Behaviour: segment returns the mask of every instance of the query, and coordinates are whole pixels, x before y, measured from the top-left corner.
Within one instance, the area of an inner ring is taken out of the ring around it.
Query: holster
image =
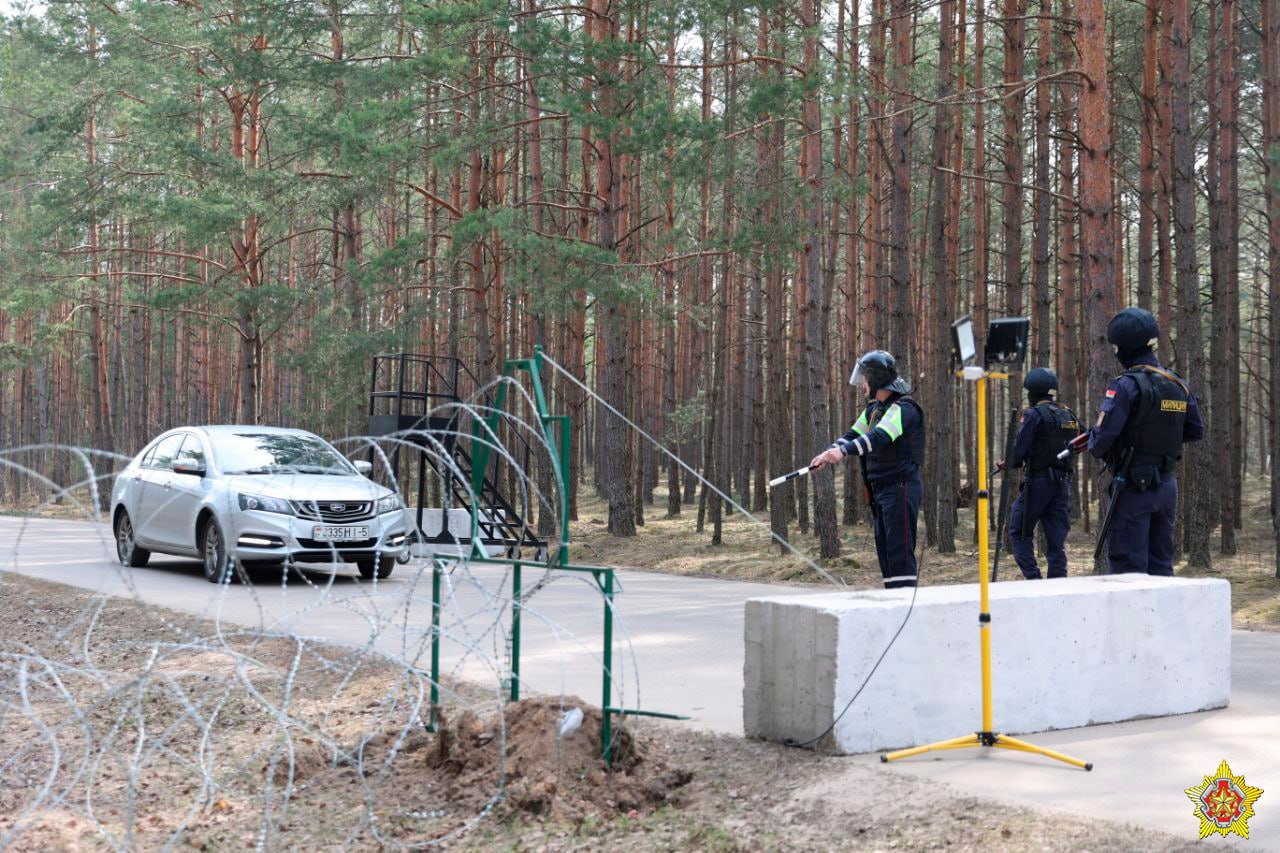
[[[1159,468],[1154,465],[1136,465],[1130,467],[1126,482],[1127,487],[1138,492],[1145,492],[1158,486],[1162,481],[1162,476]]]

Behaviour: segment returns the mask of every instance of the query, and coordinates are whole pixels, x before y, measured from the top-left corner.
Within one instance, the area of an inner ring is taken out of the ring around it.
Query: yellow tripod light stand
[[[979,619],[982,699],[982,722],[980,731],[957,738],[882,754],[882,762],[894,761],[934,751],[980,747],[1004,749],[1037,754],[1089,771],[1093,769],[1091,763],[999,733],[994,731],[991,680],[991,619],[989,601],[989,499],[986,455],[987,379],[1007,379],[1009,374],[988,372],[981,366],[967,366],[959,373],[965,380],[973,381],[976,387],[977,453],[977,519],[980,597]]]

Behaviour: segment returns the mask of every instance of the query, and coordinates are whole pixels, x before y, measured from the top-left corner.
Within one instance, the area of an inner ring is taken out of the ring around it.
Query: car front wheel
[[[223,583],[231,578],[231,564],[222,530],[216,518],[211,516],[203,526],[200,538],[200,548],[205,578],[212,583]]]
[[[150,555],[149,551],[140,547],[136,543],[135,532],[127,512],[122,509],[116,516],[114,527],[114,532],[119,562],[125,567],[145,567],[149,561]]]
[[[376,579],[381,580],[388,578],[394,569],[396,562],[395,557],[380,557],[370,560],[362,560],[357,563],[358,570],[363,579],[370,580]]]

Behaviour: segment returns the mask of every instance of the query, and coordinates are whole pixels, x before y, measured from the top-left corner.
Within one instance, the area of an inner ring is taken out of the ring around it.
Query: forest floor
[[[309,642],[304,650],[288,638],[220,637],[199,653],[165,646],[176,637],[213,638],[215,627],[194,617],[121,599],[97,600],[89,592],[8,573],[0,577],[0,651],[35,661],[23,683],[31,703],[0,719],[0,753],[11,757],[0,770],[0,838],[24,821],[10,850],[83,850],[104,847],[108,831],[117,847],[205,849],[254,848],[267,804],[274,810],[276,829],[263,841],[274,849],[369,849],[439,841],[448,849],[772,850],[795,849],[1029,850],[1192,850],[1196,843],[1146,830],[971,797],[939,783],[881,769],[879,765],[734,737],[686,730],[662,721],[642,721],[621,737],[616,770],[600,765],[599,714],[589,707],[582,728],[558,740],[559,700],[529,700],[506,707],[502,729],[479,691],[452,684],[472,708],[446,707],[444,735],[428,734],[413,726],[406,705],[389,714],[386,689],[401,673],[342,648]],[[270,759],[283,745],[274,713],[288,690],[294,769]],[[22,818],[55,761],[61,764],[55,803]],[[498,742],[507,744],[506,788],[499,788]],[[62,752],[24,748],[55,735]],[[186,720],[193,709],[210,721],[203,731]],[[390,762],[388,749],[408,724],[411,728]],[[197,767],[207,767],[216,785],[203,788]],[[287,810],[281,810],[280,790],[292,787]],[[90,773],[75,775],[77,763],[88,759]]]
[[[607,532],[607,505],[585,484],[579,494],[579,520],[571,524],[574,559],[614,566],[688,575],[776,583],[827,585],[827,580],[794,554],[783,554],[770,537],[768,512],[753,513],[753,521],[727,507],[720,545],[712,545],[710,521],[702,532],[697,531],[698,504],[685,505],[680,516],[666,517],[667,490],[657,489],[653,506],[645,506],[645,523],[634,538],[618,539]],[[1232,582],[1234,623],[1237,628],[1280,631],[1280,590],[1268,504],[1268,483],[1258,477],[1246,480],[1243,530],[1236,534],[1237,553],[1224,557],[1216,540],[1211,570],[1191,570],[1184,561],[1174,568],[1177,575],[1222,577]],[[793,521],[790,530],[790,541],[836,579],[854,587],[879,587],[881,578],[869,524],[841,527],[841,557],[820,561],[815,536],[801,533]],[[965,583],[977,581],[977,559],[972,510],[962,509],[958,515],[955,553],[945,554],[925,545],[925,519],[919,522],[919,573],[923,585]],[[1094,538],[1077,519],[1067,542],[1070,575],[1091,572]],[[1006,547],[1000,555],[999,579],[1021,581],[1021,575]],[[1042,550],[1038,558],[1043,573],[1045,568]]]

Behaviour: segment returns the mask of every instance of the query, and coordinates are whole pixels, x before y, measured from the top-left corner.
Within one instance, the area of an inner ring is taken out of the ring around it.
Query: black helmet
[[[1029,371],[1024,378],[1023,386],[1027,391],[1030,399],[1033,403],[1047,398],[1058,389],[1058,378],[1052,370],[1040,366]]]
[[[889,353],[882,350],[871,350],[859,359],[849,381],[851,385],[857,386],[865,378],[873,395],[880,389],[887,389],[898,394],[908,394],[911,390],[910,385],[898,375],[895,358]]]
[[[1117,357],[1123,364],[1127,365],[1137,358],[1150,352],[1158,344],[1159,328],[1156,319],[1150,312],[1140,308],[1132,307],[1123,310],[1114,316],[1108,325],[1107,340],[1114,346]]]

